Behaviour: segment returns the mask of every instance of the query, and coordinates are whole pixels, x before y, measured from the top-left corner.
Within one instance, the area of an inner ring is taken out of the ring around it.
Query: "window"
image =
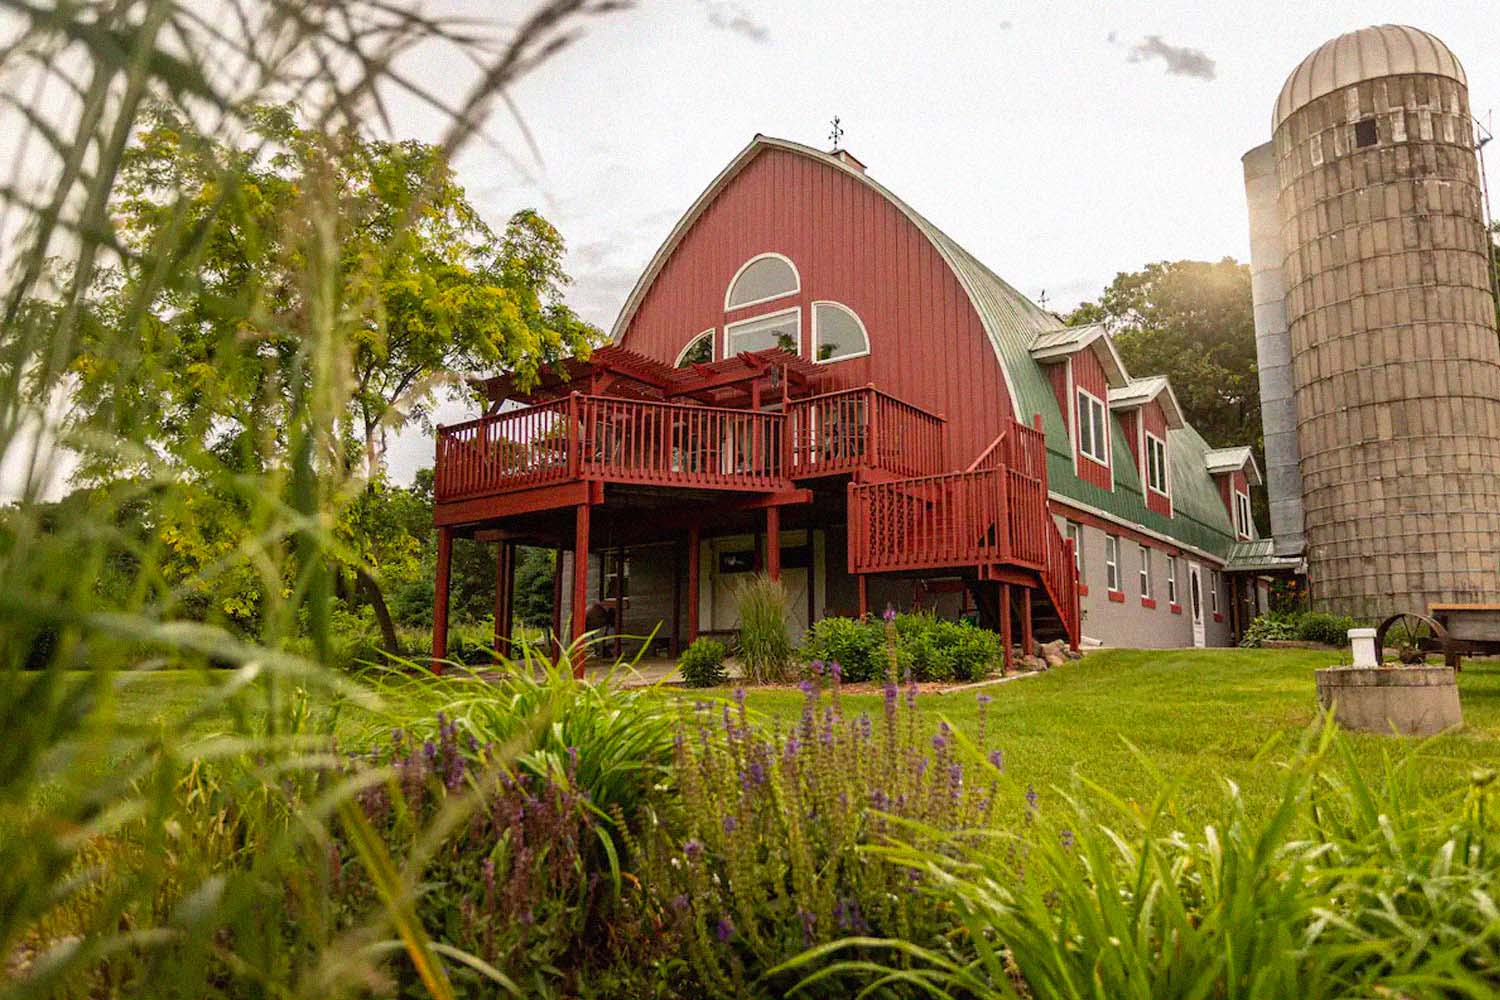
[[[1077,578],[1080,585],[1086,584],[1082,542],[1082,525],[1068,520],[1065,525],[1065,537],[1073,543],[1073,548]]]
[[[1250,499],[1247,493],[1234,491],[1235,528],[1241,538],[1249,538],[1253,536],[1253,520],[1251,512]]]
[[[1219,601],[1219,593],[1221,585],[1220,580],[1220,574],[1218,570],[1211,570],[1210,605],[1212,613],[1217,616],[1220,612]]]
[[[781,348],[795,352],[800,352],[800,309],[795,308],[727,325],[725,329],[725,358],[744,352]]]
[[[814,302],[812,306],[813,340],[813,358],[819,362],[829,362],[849,359],[867,355],[870,349],[867,333],[861,321],[854,312],[841,304],[833,302]]]
[[[1177,586],[1177,556],[1169,556],[1167,563],[1167,584],[1169,604],[1175,605],[1179,604]]]
[[[1078,431],[1078,443],[1080,453],[1103,465],[1108,465],[1107,454],[1106,408],[1100,400],[1081,388],[1077,393]]]
[[[603,600],[612,601],[617,596],[628,599],[630,591],[629,580],[630,559],[628,555],[623,555],[616,559],[612,559],[607,556],[603,559],[607,568],[603,582]]]
[[[678,357],[675,367],[684,368],[693,364],[710,363],[713,359],[713,344],[715,329],[710,329],[696,336],[683,350]]]
[[[1150,599],[1152,595],[1150,550],[1146,545],[1139,545],[1140,563],[1139,578],[1140,590],[1140,597],[1144,599]]]
[[[1164,496],[1168,494],[1166,446],[1163,440],[1147,433],[1146,438],[1146,450],[1147,478],[1150,489]]]
[[[1377,143],[1377,133],[1376,122],[1374,118],[1369,118],[1357,122],[1354,127],[1355,147],[1360,148],[1372,146]]]
[[[796,269],[789,259],[777,253],[766,253],[753,258],[743,265],[732,280],[726,293],[725,306],[726,311],[741,308],[793,294],[800,290],[800,280]]]
[[[1119,541],[1116,535],[1106,534],[1105,547],[1107,586],[1108,590],[1117,592],[1121,591],[1118,559],[1119,561]]]

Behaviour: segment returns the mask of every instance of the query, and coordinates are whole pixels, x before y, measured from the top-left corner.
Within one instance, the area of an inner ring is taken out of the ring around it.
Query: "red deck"
[[[1044,441],[1041,432],[1009,420],[990,448],[965,471],[948,471],[944,419],[870,386],[828,389],[819,370],[785,351],[761,352],[679,371],[616,349],[603,349],[592,364],[572,362],[568,372],[521,396],[504,379],[485,384],[497,408],[522,398],[529,404],[438,430],[435,488],[441,555],[454,534],[483,528],[507,539],[525,539],[516,527],[542,517],[551,525],[548,544],[564,545],[571,535],[576,567],[587,563],[590,510],[604,503],[657,532],[687,531],[691,545],[704,518],[732,510],[764,512],[769,573],[778,573],[780,508],[812,502],[816,480],[847,476],[847,500],[848,570],[860,578],[877,573],[960,573],[979,586],[1000,585],[1008,609],[1011,585],[1045,594],[1067,636],[1077,643],[1079,619],[1073,556],[1049,516]],[[584,605],[583,575],[574,572],[574,606]],[[446,642],[445,620],[433,629],[436,649]],[[440,604],[446,606],[446,566],[439,573]],[[688,581],[688,602],[696,603],[696,581]],[[656,506],[657,517],[644,517],[642,503]],[[689,609],[689,635],[695,632],[696,611]],[[606,501],[605,485],[623,492]],[[1024,617],[1030,635],[1030,596]]]

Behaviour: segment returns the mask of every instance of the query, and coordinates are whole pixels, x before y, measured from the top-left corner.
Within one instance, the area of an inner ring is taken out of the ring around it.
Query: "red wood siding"
[[[1242,469],[1235,472],[1213,476],[1219,488],[1221,498],[1229,515],[1232,524],[1234,524],[1233,492],[1249,493],[1248,481]]]
[[[1064,361],[1048,364],[1045,369],[1057,400],[1060,411],[1063,415],[1066,426],[1071,429],[1072,425],[1068,400],[1068,363]]]
[[[947,417],[946,464],[962,469],[994,440],[1012,409],[1001,368],[979,318],[949,267],[920,231],[881,195],[842,171],[791,152],[773,149],[760,153],[733,178],[693,224],[661,268],[622,335],[623,346],[670,363],[696,334],[716,327],[716,355],[723,349],[724,323],[799,305],[802,310],[802,350],[811,352],[811,302],[824,299],[838,301],[858,313],[871,339],[871,355],[829,365],[829,372],[846,385],[873,384],[903,400]],[[745,260],[771,250],[791,258],[801,277],[799,294],[726,314],[723,307],[727,285]]]
[[[1167,441],[1168,428],[1165,414],[1158,400],[1153,399],[1140,409],[1139,413],[1144,425],[1144,431],[1151,434],[1163,442]],[[1137,455],[1137,464],[1141,471],[1142,482],[1148,508],[1168,517],[1172,516],[1172,503],[1170,497],[1160,495],[1150,489],[1145,459],[1142,455]],[[1169,469],[1167,485],[1170,492],[1172,485]],[[1144,435],[1139,439],[1144,447]]]
[[[1120,432],[1108,414],[1108,381],[1105,369],[1092,348],[1072,354],[1071,363],[1075,392],[1074,399],[1069,402],[1073,420],[1076,424],[1077,414],[1076,389],[1084,389],[1106,405],[1106,422],[1111,438],[1106,449],[1106,459],[1111,454],[1113,445],[1113,434]],[[1077,452],[1076,463],[1079,478],[1107,490],[1113,489],[1111,470],[1107,465],[1103,465]],[[1077,435],[1075,428],[1074,440],[1076,452]]]
[[[1133,409],[1120,412],[1117,415],[1121,431],[1126,436],[1136,468],[1141,471],[1143,483],[1145,475],[1142,453],[1142,440],[1139,432],[1138,421],[1139,411]]]

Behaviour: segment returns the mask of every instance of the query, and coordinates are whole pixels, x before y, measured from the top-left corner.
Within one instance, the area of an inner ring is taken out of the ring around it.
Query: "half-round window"
[[[863,324],[854,312],[840,303],[824,301],[813,303],[813,359],[819,362],[831,362],[864,356],[870,352],[868,336]]]
[[[800,290],[800,279],[795,267],[788,258],[776,253],[766,253],[753,258],[743,265],[730,283],[726,295],[725,310],[733,310],[772,300],[796,293]]]
[[[710,329],[697,336],[690,341],[679,355],[675,367],[680,368],[686,368],[693,364],[702,364],[712,362],[715,330]]]

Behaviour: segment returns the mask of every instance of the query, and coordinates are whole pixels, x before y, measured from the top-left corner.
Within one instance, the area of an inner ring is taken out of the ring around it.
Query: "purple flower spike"
[[[837,661],[830,661],[828,664],[828,670],[834,682],[837,683],[841,680],[842,670],[841,664]]]
[[[695,861],[702,855],[703,847],[702,842],[694,838],[689,838],[684,845],[684,853],[689,860]]]
[[[987,694],[982,693],[977,696],[977,703],[981,706],[986,706],[992,701],[991,697]]]
[[[1067,850],[1071,850],[1075,842],[1075,838],[1073,832],[1066,828],[1060,831],[1059,837],[1062,847]]]
[[[988,760],[990,764],[998,770],[1004,770],[1004,752],[1000,749],[991,749],[988,754]]]
[[[945,737],[941,734],[937,734],[932,737],[931,742],[935,750],[941,751],[946,747],[947,743]]]
[[[674,909],[681,911],[687,909],[689,904],[688,896],[684,893],[675,897],[672,903]]]
[[[1037,808],[1039,797],[1033,786],[1028,785],[1025,795],[1028,811],[1035,812]]]
[[[888,604],[883,615],[884,620],[888,623],[893,623],[897,617],[897,613],[894,607]]]
[[[721,943],[727,943],[735,933],[735,926],[729,917],[725,916],[718,921],[716,932]]]
[[[734,816],[730,815],[724,818],[723,823],[723,830],[726,835],[733,833],[737,825],[737,821]]]
[[[823,673],[824,665],[822,660],[815,659],[810,662],[809,669],[814,676],[821,676]]]
[[[805,679],[799,683],[799,688],[805,696],[811,697],[815,695],[817,688],[811,680]]]
[[[743,707],[746,700],[746,690],[742,687],[737,687],[733,693],[733,698],[737,705]]]

